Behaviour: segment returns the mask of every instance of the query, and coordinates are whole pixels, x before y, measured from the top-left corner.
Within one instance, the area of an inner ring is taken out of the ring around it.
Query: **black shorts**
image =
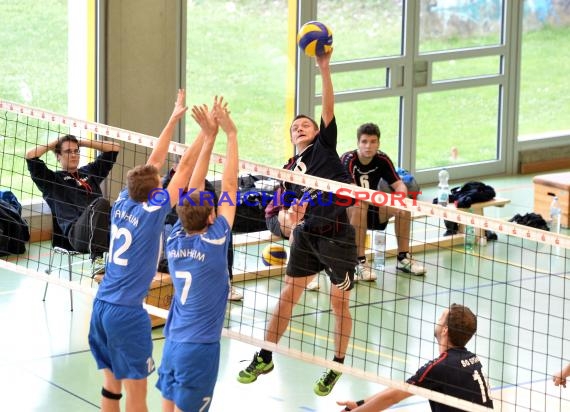
[[[294,242],[291,246],[290,255],[287,266],[287,275],[294,277],[304,277],[315,274],[324,269],[333,284],[343,290],[349,290],[353,288],[355,267],[357,263],[357,253],[355,239],[355,229],[349,224],[344,224],[341,231],[331,231],[324,233],[307,232],[302,224],[294,228]]]
[[[388,220],[384,222],[380,222],[378,210],[379,210],[377,206],[369,205],[367,213],[368,213],[367,218],[367,229],[372,230],[385,230],[388,224]]]

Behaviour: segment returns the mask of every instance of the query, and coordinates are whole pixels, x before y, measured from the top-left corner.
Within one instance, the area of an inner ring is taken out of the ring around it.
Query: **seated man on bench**
[[[101,183],[107,177],[116,161],[120,147],[116,142],[79,139],[72,135],[65,135],[54,140],[45,145],[38,145],[27,152],[25,158],[32,179],[41,192],[43,197],[50,206],[60,228],[74,250],[81,253],[89,253],[93,264],[93,275],[102,272],[104,268],[103,253],[109,249],[109,222],[110,202],[102,196]],[[94,161],[80,167],[80,147],[92,148],[101,152]],[[62,170],[53,171],[39,158],[52,149]]]
[[[365,252],[366,229],[379,230],[385,230],[389,220],[393,215],[395,218],[395,231],[398,248],[397,263],[396,270],[415,275],[423,275],[427,272],[424,267],[411,258],[410,247],[411,212],[393,207],[387,206],[372,206],[365,202],[360,203],[348,209],[351,224],[356,228],[356,238],[358,262],[355,280],[375,281],[377,277],[367,263]],[[357,149],[344,153],[341,157],[341,161],[354,180],[355,184],[364,188],[377,189],[381,179],[385,180],[395,192],[408,194],[407,186],[400,178],[394,167],[393,163],[387,154],[379,150],[380,144],[380,129],[375,123],[366,123],[357,128]]]

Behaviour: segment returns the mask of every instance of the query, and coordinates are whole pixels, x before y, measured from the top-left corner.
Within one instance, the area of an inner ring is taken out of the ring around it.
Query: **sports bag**
[[[25,253],[26,249],[25,243],[30,239],[29,227],[27,222],[21,215],[22,207],[13,193],[9,191],[0,191],[0,256],[5,256],[13,254],[20,254]]]
[[[460,187],[451,188],[451,193],[449,197],[449,202],[452,203],[454,202],[458,208],[469,208],[474,203],[478,203],[488,201],[494,199],[496,195],[494,188],[481,182],[473,181],[467,183]]]

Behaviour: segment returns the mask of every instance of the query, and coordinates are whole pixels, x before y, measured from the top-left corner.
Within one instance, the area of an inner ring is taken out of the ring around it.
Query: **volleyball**
[[[261,257],[263,263],[267,266],[273,266],[282,265],[286,263],[287,257],[287,253],[284,247],[280,245],[267,245],[264,249]]]
[[[297,41],[298,45],[308,57],[320,56],[331,51],[333,39],[332,32],[325,24],[317,21],[311,21],[304,24],[301,28],[297,36]]]

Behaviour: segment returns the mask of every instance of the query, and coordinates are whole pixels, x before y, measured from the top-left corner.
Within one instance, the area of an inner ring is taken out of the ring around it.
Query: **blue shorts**
[[[156,386],[162,394],[163,398],[174,402],[179,409],[186,411],[209,411],[218,374],[220,355],[220,343],[186,343],[172,342],[167,338],[164,345],[162,361],[158,370],[159,378]]]
[[[89,334],[89,342],[90,348],[99,369],[109,368],[113,373],[116,379],[144,379],[155,370],[152,354],[151,323],[148,313],[143,307],[132,307],[116,305],[95,299],[91,318]]]

